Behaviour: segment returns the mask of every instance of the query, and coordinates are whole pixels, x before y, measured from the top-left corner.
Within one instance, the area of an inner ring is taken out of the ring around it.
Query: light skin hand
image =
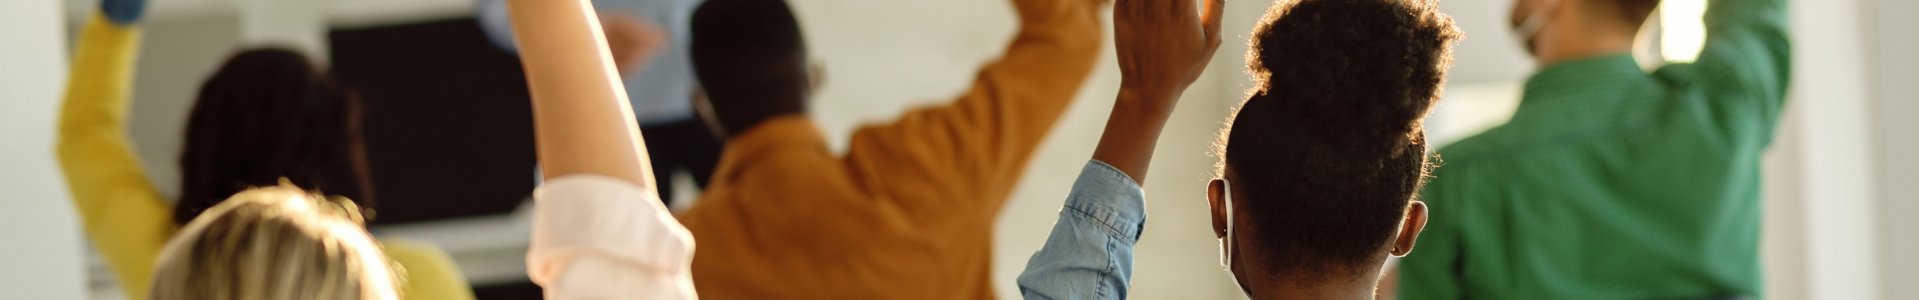
[[[648,61],[667,46],[668,41],[662,29],[656,24],[643,18],[621,13],[601,13],[599,17],[606,40],[617,70],[624,74],[642,70]]]
[[[1121,89],[1093,158],[1113,166],[1142,185],[1158,137],[1180,96],[1201,74],[1221,43],[1220,22],[1225,0],[1117,0],[1114,7],[1115,42],[1122,79]],[[1201,8],[1197,1],[1205,1]]]

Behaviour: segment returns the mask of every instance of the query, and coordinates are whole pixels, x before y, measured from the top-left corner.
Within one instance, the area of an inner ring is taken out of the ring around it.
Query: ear
[[[1399,234],[1393,242],[1393,247],[1391,255],[1397,257],[1402,257],[1408,254],[1413,250],[1417,237],[1426,225],[1428,213],[1428,207],[1421,201],[1412,201],[1409,205],[1401,226]]]
[[[809,89],[815,91],[819,90],[825,83],[825,73],[823,64],[816,62],[811,62],[808,66]]]
[[[1212,218],[1212,227],[1215,234],[1216,238],[1223,238],[1227,235],[1226,228],[1227,217],[1225,207],[1224,207],[1228,191],[1226,179],[1216,179],[1211,180],[1208,184],[1207,191],[1207,198]]]

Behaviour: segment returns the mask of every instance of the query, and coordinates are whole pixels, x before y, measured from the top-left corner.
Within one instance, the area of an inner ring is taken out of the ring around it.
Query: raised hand
[[[1123,92],[1139,93],[1153,100],[1166,102],[1161,105],[1170,110],[1172,101],[1199,77],[1221,43],[1220,28],[1224,0],[1117,0],[1113,12],[1113,21],[1115,29],[1115,42],[1122,79]],[[1202,14],[1195,1],[1205,1]]]
[[[143,16],[147,0],[102,0],[100,9],[108,19],[117,24],[126,25],[132,24],[140,20]]]
[[[1122,77],[1121,89],[1093,158],[1106,163],[1144,185],[1146,172],[1158,137],[1180,96],[1202,73],[1221,42],[1220,23],[1224,0],[1118,0],[1114,9],[1115,40]],[[1194,1],[1206,1],[1202,14]]]
[[[642,70],[652,57],[669,46],[666,34],[656,23],[643,17],[620,13],[603,13],[598,16],[616,67],[621,73],[625,74]]]

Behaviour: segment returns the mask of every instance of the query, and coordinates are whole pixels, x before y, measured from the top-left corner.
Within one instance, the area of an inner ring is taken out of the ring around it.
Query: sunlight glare
[[[1707,5],[1705,0],[1665,0],[1659,10],[1660,23],[1662,27],[1660,55],[1667,61],[1680,62],[1690,62],[1695,60],[1703,46],[1705,35],[1705,30],[1702,19]]]

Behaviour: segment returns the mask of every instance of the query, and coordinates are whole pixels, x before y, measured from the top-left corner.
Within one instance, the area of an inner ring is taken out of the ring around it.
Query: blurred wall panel
[[[67,73],[67,57],[59,1],[0,1],[0,37],[6,38],[0,49],[0,86],[0,136],[7,141],[0,144],[0,191],[6,191],[0,199],[0,236],[9,241],[0,247],[0,299],[84,299],[86,291],[83,242],[79,227],[53,155],[56,113]]]
[[[157,17],[143,21],[144,35],[133,86],[134,98],[130,115],[128,132],[134,141],[150,180],[170,202],[177,197],[180,183],[179,162],[186,121],[200,87],[238,47],[239,26],[236,16],[224,14],[201,14]]]
[[[1919,252],[1919,236],[1911,232],[1919,226],[1919,219],[1911,218],[1909,214],[1919,210],[1919,183],[1919,153],[1919,120],[1913,117],[1919,110],[1919,72],[1913,71],[1919,68],[1919,35],[1912,32],[1919,27],[1919,20],[1909,15],[1919,10],[1919,2],[1899,0],[1874,0],[1866,6],[1873,15],[1863,18],[1872,21],[1869,31],[1875,44],[1868,52],[1877,77],[1872,84],[1875,90],[1873,112],[1875,149],[1878,160],[1876,178],[1879,198],[1877,212],[1881,262],[1889,266],[1881,268],[1882,295],[1891,298],[1919,298],[1919,281],[1919,256],[1910,255]]]

